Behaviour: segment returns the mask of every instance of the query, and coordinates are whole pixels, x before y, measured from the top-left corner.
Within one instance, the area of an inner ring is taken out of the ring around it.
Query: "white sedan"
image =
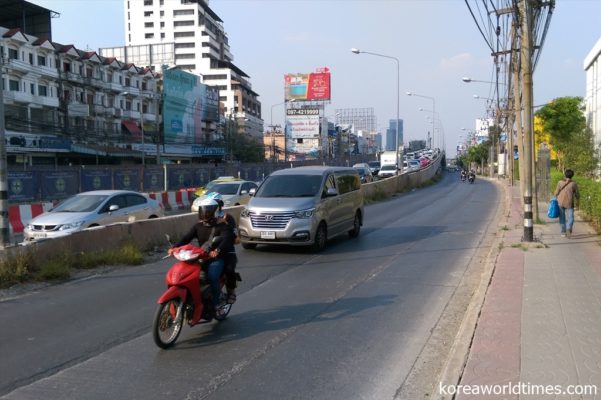
[[[390,177],[398,175],[399,170],[397,166],[392,164],[388,164],[390,165],[382,165],[378,173],[378,177],[381,179]]]

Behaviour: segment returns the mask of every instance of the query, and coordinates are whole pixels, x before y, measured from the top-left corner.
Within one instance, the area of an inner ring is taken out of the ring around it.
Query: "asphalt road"
[[[227,321],[184,328],[175,348],[165,351],[154,346],[150,331],[156,300],[164,288],[164,274],[171,264],[169,259],[137,267],[124,268],[50,287],[0,301],[0,355],[0,395],[2,399],[245,399],[391,399],[399,394],[427,345],[471,261],[485,242],[487,229],[496,229],[494,217],[502,202],[500,191],[493,182],[478,179],[474,185],[459,182],[457,174],[449,174],[440,183],[366,207],[366,222],[358,239],[340,238],[330,241],[327,250],[317,255],[298,249],[275,249],[239,250],[239,270],[243,277],[237,301]]]

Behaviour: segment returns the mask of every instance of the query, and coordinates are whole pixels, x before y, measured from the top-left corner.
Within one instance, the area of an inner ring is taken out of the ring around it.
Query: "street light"
[[[395,147],[395,151],[399,152],[399,147],[398,138],[400,133],[399,128],[399,121],[400,99],[400,64],[398,58],[386,55],[370,52],[362,50],[356,48],[352,48],[351,52],[355,54],[360,54],[362,53],[381,57],[395,60],[397,65],[397,107],[396,124]],[[402,164],[400,167],[402,168]]]
[[[435,126],[435,115],[436,113],[435,100],[433,97],[424,95],[418,94],[408,91],[405,93],[409,96],[413,96],[425,98],[431,100],[433,104],[432,114],[434,115],[432,117],[433,121],[433,132],[434,134]],[[444,137],[443,140],[444,142]],[[444,147],[443,150],[444,152]]]
[[[423,108],[419,108],[419,111],[427,112],[431,112],[433,113],[432,122],[433,127],[432,128],[432,137],[434,137],[435,127],[435,119],[438,123],[439,121],[439,126],[443,125],[440,122],[439,113],[432,110],[425,109]],[[430,140],[430,138],[428,138],[428,147],[431,148],[432,148],[432,144]],[[433,116],[436,115],[436,117]]]

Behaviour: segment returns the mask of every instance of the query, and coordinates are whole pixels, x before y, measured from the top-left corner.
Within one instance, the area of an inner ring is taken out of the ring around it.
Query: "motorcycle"
[[[470,184],[473,184],[475,180],[475,175],[473,174],[469,174],[468,176],[468,180]]]
[[[465,182],[466,180],[466,174],[463,174],[462,172],[461,177],[461,182]]]
[[[225,290],[225,280],[223,275],[220,280],[221,293],[219,304],[215,312],[211,312],[212,302],[211,290],[208,278],[202,269],[201,261],[209,258],[209,249],[188,244],[172,249],[171,255],[178,261],[167,271],[166,278],[167,289],[160,297],[157,302],[158,306],[154,317],[152,330],[155,344],[159,347],[165,349],[174,345],[186,321],[190,327],[203,323],[210,322],[213,318],[218,321],[224,321],[231,310],[232,304],[227,304],[227,294]]]

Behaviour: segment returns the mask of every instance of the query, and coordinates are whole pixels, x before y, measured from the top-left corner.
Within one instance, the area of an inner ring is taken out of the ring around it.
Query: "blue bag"
[[[559,206],[556,197],[554,197],[550,200],[549,204],[547,214],[549,218],[558,218],[559,216]]]

